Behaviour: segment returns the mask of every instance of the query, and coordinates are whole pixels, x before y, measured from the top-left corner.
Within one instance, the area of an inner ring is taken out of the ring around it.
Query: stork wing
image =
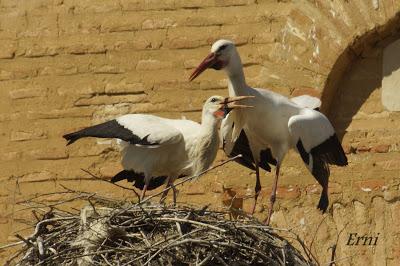
[[[183,139],[181,132],[173,127],[162,121],[165,119],[150,115],[131,114],[129,115],[125,115],[113,120],[101,124],[86,128],[76,132],[64,135],[63,137],[69,141],[67,145],[71,144],[77,140],[84,137],[115,138],[123,140],[132,144],[152,147],[162,145],[175,143]]]
[[[347,158],[333,128],[330,122],[322,113],[309,109],[303,109],[299,115],[292,116],[288,122],[288,126],[292,141],[294,143],[303,161],[309,170],[323,188],[318,208],[325,212],[328,205],[328,198],[327,191],[330,172],[329,171],[329,164],[343,166],[347,165]]]
[[[255,170],[255,166],[254,159],[252,152],[250,148],[247,136],[243,128],[241,130],[238,137],[234,140],[234,134],[235,126],[233,117],[230,112],[222,122],[220,131],[223,145],[223,149],[228,157],[233,157],[240,154],[243,156],[235,160],[235,161],[244,166],[252,170]],[[269,149],[264,149],[266,150],[261,151],[260,158],[260,167],[267,171],[271,171],[271,166],[270,168],[269,163],[276,165],[276,161],[272,157],[271,153]]]
[[[122,180],[126,180],[133,183],[133,186],[141,190],[143,190],[145,183],[145,177],[143,173],[137,173],[132,170],[122,170],[122,171],[116,174],[111,180],[112,183],[118,182]],[[168,178],[167,176],[157,176],[151,178],[148,185],[147,190],[152,190],[164,185]],[[177,179],[183,178],[187,176],[185,175],[180,175]]]
[[[320,110],[319,109],[321,105],[321,101],[319,98],[307,95],[302,95],[296,97],[290,98],[290,100],[298,105],[303,108],[307,108],[316,110]]]

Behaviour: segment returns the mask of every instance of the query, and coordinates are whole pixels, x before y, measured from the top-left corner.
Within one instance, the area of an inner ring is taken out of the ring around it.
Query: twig
[[[126,186],[122,186],[108,180],[104,179],[101,178],[95,175],[89,171],[85,169],[81,168],[81,170],[93,177],[94,179],[99,180],[105,182],[106,182],[113,185],[123,189],[133,191],[135,195],[136,195],[139,200],[140,198],[139,194],[134,190],[135,189],[124,187]]]
[[[63,187],[71,194],[71,198],[77,201],[86,200],[90,210],[97,208],[97,214],[91,211],[84,217],[90,222],[86,228],[81,220],[83,216],[78,213],[68,213],[55,209],[45,213],[45,217],[35,225],[33,234],[29,237],[20,237],[25,240],[7,245],[4,248],[26,243],[22,246],[20,254],[15,255],[13,260],[19,256],[20,265],[69,265],[76,264],[79,258],[85,257],[93,265],[159,265],[188,263],[192,265],[204,265],[213,264],[229,265],[228,262],[239,261],[249,265],[256,263],[263,264],[284,264],[292,261],[296,261],[303,265],[316,265],[314,259],[298,236],[292,230],[283,228],[272,228],[261,224],[252,217],[242,216],[237,220],[233,221],[227,220],[227,211],[215,211],[199,207],[164,206],[148,204],[132,203],[126,207],[119,207],[117,200],[100,196],[90,193]],[[300,243],[305,251],[297,250],[284,239],[293,238],[295,243]],[[65,199],[51,204],[66,204]],[[290,235],[287,237],[279,236],[276,232]],[[48,206],[45,204],[34,203],[35,206]],[[102,206],[114,206],[107,208]]]
[[[311,252],[312,246],[316,237],[317,233],[318,232],[320,227],[325,220],[327,216],[325,216],[320,220],[322,221],[318,224],[317,229],[316,229],[309,247],[309,248]]]
[[[23,244],[26,242],[24,241],[17,241],[19,242],[15,242],[1,246],[0,249],[0,250],[5,249],[19,245]]]
[[[336,251],[338,241],[341,234],[345,229],[347,227],[348,223],[345,224],[345,225],[337,235],[335,244],[333,244],[330,248],[332,249],[331,258],[329,265],[330,266],[336,265],[335,261]]]
[[[231,162],[237,159],[242,157],[242,155],[240,154],[236,156],[228,159],[206,170],[205,170],[198,174],[187,178],[173,185],[175,186],[175,187],[183,184],[189,181],[199,177],[217,168],[222,166],[227,163]],[[161,191],[146,198],[138,203],[136,204],[142,204],[159,195],[163,193],[168,190],[172,189],[172,187],[170,186]],[[119,215],[124,212],[134,207],[136,205],[133,205],[112,215],[112,217],[116,215]]]
[[[28,240],[30,239],[25,239],[25,238],[18,234],[15,234],[16,237],[24,242],[27,246],[32,247],[35,245],[33,243]]]
[[[332,263],[336,264],[336,262],[343,261],[347,260],[359,255],[360,252],[356,252],[355,254],[351,255],[341,258],[334,260],[335,261],[330,261],[323,265],[327,265],[328,266],[332,264]]]
[[[207,257],[200,262],[197,266],[202,266],[206,264],[204,263],[207,263],[212,257],[212,255],[208,255]]]
[[[160,217],[162,218],[153,218],[153,220],[167,221],[182,222],[190,223],[198,225],[209,228],[215,230],[225,233],[227,231],[225,230],[215,226],[203,223],[196,221],[184,219],[174,218]]]
[[[107,265],[112,266],[112,265],[107,259],[104,255],[105,254],[100,254],[101,256],[107,264]]]
[[[216,255],[214,256],[222,265],[227,266],[229,265],[220,257],[221,256]]]

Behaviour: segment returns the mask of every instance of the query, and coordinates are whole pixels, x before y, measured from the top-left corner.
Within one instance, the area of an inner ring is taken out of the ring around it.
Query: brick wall
[[[256,87],[268,87],[287,96],[305,94],[322,95],[325,109],[342,137],[351,164],[346,169],[333,168],[330,187],[332,207],[325,219],[315,209],[319,195],[319,188],[303,166],[297,155],[292,153],[286,157],[279,184],[277,210],[272,223],[279,226],[294,227],[310,242],[320,223],[313,249],[323,263],[329,260],[328,246],[335,242],[337,233],[348,223],[338,242],[338,258],[358,254],[364,255],[349,258],[342,263],[394,263],[400,253],[399,210],[399,114],[383,110],[380,97],[382,49],[398,32],[400,2],[391,0],[379,1],[338,1],[208,0],[204,1],[188,0],[158,0],[81,1],[55,0],[1,1],[0,5],[0,151],[0,205],[3,210],[0,215],[0,244],[13,240],[13,233],[26,227],[21,221],[32,217],[15,203],[38,193],[61,190],[60,184],[117,197],[132,198],[131,194],[90,178],[81,168],[85,168],[105,178],[111,177],[120,169],[118,150],[114,142],[106,140],[83,140],[67,148],[61,136],[66,133],[126,113],[152,113],[168,117],[184,117],[198,121],[203,100],[214,94],[227,95],[226,80],[222,73],[210,70],[190,84],[187,79],[191,71],[207,53],[212,42],[220,38],[230,38],[238,44],[248,83]],[[253,192],[254,174],[239,166],[231,164],[185,186],[181,191],[180,200],[194,204],[214,203],[213,207],[221,207],[233,194],[237,194],[237,204],[248,210],[252,203],[250,199],[240,200]],[[362,248],[345,249],[346,236],[354,230],[360,233],[380,232],[383,242],[374,249]],[[273,175],[263,173],[263,191],[257,215],[263,218]]]

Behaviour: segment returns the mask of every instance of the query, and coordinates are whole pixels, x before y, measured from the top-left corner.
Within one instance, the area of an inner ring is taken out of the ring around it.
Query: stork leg
[[[257,201],[259,194],[261,190],[261,186],[259,174],[259,163],[257,162],[255,163],[256,179],[255,191],[254,200],[254,204],[252,210],[251,215],[254,215],[257,203]]]
[[[276,198],[276,193],[278,180],[280,167],[280,166],[279,162],[276,167],[276,174],[272,189],[270,198],[269,213],[267,218],[265,222],[266,225],[269,225],[270,221],[273,211],[273,206],[275,202]]]
[[[174,185],[172,182],[170,186],[172,187],[173,193],[173,199],[174,207],[176,205],[176,201],[177,195],[176,196],[177,193],[175,185]]]
[[[147,190],[148,185],[146,182],[145,184],[142,191],[140,199],[140,202],[142,202],[145,196],[145,194]]]
[[[168,194],[170,185],[169,179],[170,181],[170,177],[168,177],[167,183],[164,191],[160,199],[160,203],[163,203],[165,200]]]
[[[168,177],[166,188],[166,189],[163,193],[160,200],[160,203],[164,202],[164,201],[166,198],[169,191],[169,188],[172,188],[173,192],[173,202],[175,206],[176,204],[176,189],[173,183],[175,179],[175,178]]]

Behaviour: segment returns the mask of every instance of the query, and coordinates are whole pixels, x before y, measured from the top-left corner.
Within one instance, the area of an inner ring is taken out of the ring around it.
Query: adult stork
[[[259,167],[270,169],[269,163],[277,166],[270,199],[269,214],[265,223],[269,224],[275,200],[280,167],[285,156],[289,149],[293,148],[298,152],[309,170],[322,187],[321,195],[317,208],[325,212],[329,205],[328,194],[329,164],[341,166],[347,165],[347,158],[332,126],[326,116],[312,108],[318,107],[312,97],[306,97],[290,100],[284,96],[269,90],[253,88],[247,85],[240,57],[233,42],[226,40],[219,40],[211,46],[211,52],[192,73],[189,79],[191,81],[208,68],[212,68],[216,70],[224,70],[228,77],[228,88],[230,96],[255,96],[242,102],[255,107],[250,109],[236,110],[230,114],[223,123],[223,128],[226,141],[233,143],[228,151],[228,157],[233,150],[233,146],[237,144],[236,152],[245,151],[248,160],[242,163],[251,168],[252,163],[256,172],[255,205],[261,188],[259,176]],[[254,214],[255,204],[253,208]]]
[[[188,120],[169,119],[147,114],[127,114],[110,121],[83,129],[63,136],[68,141],[67,146],[84,137],[113,138],[119,139],[122,147],[122,165],[124,169],[112,178],[112,183],[125,179],[134,182],[134,186],[142,190],[141,201],[145,196],[146,191],[160,186],[166,181],[167,187],[172,186],[174,203],[176,203],[176,192],[172,182],[178,177],[195,175],[209,168],[216,156],[219,144],[218,128],[223,117],[231,110],[237,108],[245,108],[249,106],[236,104],[249,96],[225,98],[221,96],[212,96],[205,103],[203,107],[201,124]],[[166,197],[168,189],[163,194],[162,199]]]

